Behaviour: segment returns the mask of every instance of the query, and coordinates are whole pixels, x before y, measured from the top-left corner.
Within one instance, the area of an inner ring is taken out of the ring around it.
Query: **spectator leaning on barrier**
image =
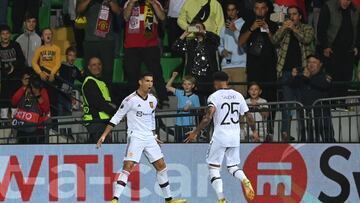
[[[256,0],[254,4],[254,10],[255,18],[249,20],[245,22],[244,26],[242,26],[241,33],[239,39],[239,47],[247,46],[247,81],[251,82],[254,81],[259,83],[266,82],[276,82],[276,63],[277,57],[275,48],[271,41],[271,36],[275,33],[277,29],[277,25],[273,22],[269,20],[268,16],[268,12],[269,8],[266,0]],[[269,101],[276,101],[276,93],[275,88],[263,86],[263,97]]]
[[[179,113],[183,114],[190,111],[192,108],[196,108],[200,107],[200,103],[199,98],[193,91],[195,87],[196,79],[192,76],[185,76],[182,81],[183,90],[172,87],[173,82],[178,75],[178,72],[173,72],[170,79],[167,83],[166,87],[168,91],[174,93],[177,98],[177,109],[184,109]],[[185,133],[192,130],[192,126],[196,124],[195,123],[194,116],[190,116],[186,117],[176,117],[175,134],[175,141],[179,143],[183,142],[185,138]]]
[[[267,121],[266,121],[269,116],[269,112],[265,110],[269,109],[269,106],[265,104],[267,103],[266,99],[261,98],[262,90],[259,84],[255,82],[251,82],[249,85],[248,92],[249,98],[245,100],[249,107],[249,108],[254,111],[250,113],[252,113],[256,123],[257,129],[259,133],[260,138],[266,140],[264,141],[269,142],[273,139],[272,135],[268,135],[267,128]],[[250,128],[249,130],[249,134],[253,134],[252,130]]]
[[[229,75],[230,82],[246,82],[246,55],[244,47],[238,47],[238,40],[240,33],[241,28],[245,23],[243,19],[238,17],[239,13],[237,2],[233,1],[228,1],[226,5],[227,18],[226,22],[226,26],[222,27],[220,34],[220,41],[219,52],[223,58],[221,64],[222,70]],[[246,85],[233,85],[232,88],[237,91],[241,93],[242,95],[246,95]]]
[[[130,88],[130,92],[136,91],[138,84],[138,79],[141,74],[141,63],[143,62],[151,73],[154,75],[154,84],[159,102],[159,106],[162,106],[163,102],[168,100],[167,94],[160,61],[161,56],[160,52],[158,36],[158,20],[165,21],[166,16],[160,2],[156,0],[129,0],[125,3],[124,10],[124,18],[126,22],[125,26],[124,59],[124,66],[125,72]]]
[[[22,77],[22,87],[16,91],[12,98],[11,102],[13,106],[17,108],[17,110],[12,123],[17,129],[17,133],[18,143],[23,144],[27,144],[44,143],[45,140],[44,133],[45,135],[44,128],[41,124],[48,120],[50,115],[50,106],[48,94],[46,89],[42,87],[41,80],[34,78],[30,78],[30,73],[25,73]],[[20,127],[23,125],[27,125],[30,127]]]
[[[333,79],[333,81],[344,81],[346,82],[351,81],[353,73],[355,58],[358,54],[358,50],[360,43],[359,11],[353,4],[351,0],[328,0],[321,10],[318,25],[318,38],[323,54],[326,58],[325,65],[326,71]],[[341,86],[336,86],[332,92],[332,96],[345,96],[348,88],[345,84]]]
[[[303,16],[300,8],[294,6],[290,6],[287,11],[288,13],[289,19],[285,21],[282,25],[272,37],[272,40],[274,44],[279,46],[277,68],[277,76],[281,78],[282,90],[282,101],[300,101],[300,96],[298,90],[290,86],[289,82],[291,79],[292,68],[301,69],[306,66],[307,60],[307,56],[314,53],[314,48],[313,44],[314,38],[314,29],[309,25],[302,23]],[[291,141],[295,139],[290,135],[291,117],[291,110],[284,110],[282,113],[282,135],[283,139]],[[299,113],[297,114],[299,127],[301,134],[304,134],[304,129],[303,122],[300,121]],[[284,108],[289,108],[287,104]]]
[[[9,118],[9,108],[11,107],[10,102],[11,97],[14,93],[21,85],[20,78],[21,80],[21,73],[24,68],[24,57],[19,44],[11,40],[11,33],[10,28],[6,25],[0,26],[0,83],[1,81],[0,88],[0,101],[1,119],[5,119]]]
[[[294,69],[292,73],[293,78],[292,82],[294,86],[300,89],[301,93],[301,102],[306,106],[314,105],[313,104],[316,100],[329,97],[329,92],[331,85],[331,80],[330,76],[326,75],[322,68],[322,63],[319,56],[315,55],[309,55],[307,58],[307,66],[302,73]],[[332,122],[330,107],[322,107],[317,105],[312,107],[314,111],[315,131],[315,138],[313,132],[312,121],[308,122],[308,132],[309,136],[306,141],[313,142],[319,142],[321,137],[322,142],[335,142],[334,133]],[[327,105],[325,102],[319,105]],[[311,112],[306,112],[309,114]]]
[[[203,84],[212,81],[212,74],[218,70],[217,50],[219,45],[220,40],[219,36],[211,32],[206,30],[205,26],[200,22],[192,24],[188,27],[194,29],[194,30],[189,29],[183,33],[177,41],[173,45],[173,50],[187,54],[187,62],[185,65],[185,73],[193,75],[195,77],[198,84],[197,88],[201,103],[205,105],[205,98],[210,94],[212,90],[211,85]],[[195,38],[187,39],[185,38],[191,34],[195,34]]]
[[[20,45],[23,53],[25,57],[25,65],[29,68],[31,69],[32,64],[32,60],[36,49],[41,46],[41,40],[40,36],[36,33],[35,29],[37,24],[37,17],[30,13],[25,14],[24,29],[24,33],[19,36],[16,40]]]
[[[180,27],[184,30],[187,30],[189,25],[195,22],[202,22],[207,29],[209,31],[219,35],[221,28],[225,25],[224,21],[223,10],[221,4],[216,0],[186,0],[182,8],[181,8],[177,22]]]
[[[86,127],[88,132],[90,136],[87,141],[91,143],[95,143],[99,139],[107,124],[112,115],[116,112],[116,105],[113,104],[109,90],[106,83],[102,78],[102,63],[100,59],[96,57],[91,57],[88,63],[88,74],[84,80],[82,87],[83,104],[84,116],[83,118],[86,123]],[[80,142],[85,142],[85,140],[77,139]]]
[[[121,14],[121,9],[118,4],[116,0],[79,0],[77,3],[77,11],[78,15],[83,15],[87,18],[87,23],[85,29],[85,37],[83,45],[84,54],[84,58],[87,63],[91,57],[96,57],[100,58],[103,63],[104,70],[103,71],[103,78],[108,84],[112,84],[113,68],[115,53],[115,34],[113,28],[113,24],[114,14]]]
[[[64,116],[71,115],[72,111],[72,92],[74,89],[74,84],[75,80],[77,80],[81,82],[83,82],[84,78],[83,77],[83,71],[80,71],[74,64],[77,55],[76,48],[74,47],[70,47],[66,49],[66,61],[62,63],[56,83],[59,90],[60,90],[58,94],[57,93],[58,101],[57,106],[58,112],[58,116]]]

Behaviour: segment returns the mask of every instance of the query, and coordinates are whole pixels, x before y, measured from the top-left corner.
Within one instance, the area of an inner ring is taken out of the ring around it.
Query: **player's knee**
[[[166,169],[166,164],[164,160],[165,159],[162,159],[155,161],[153,164],[156,170],[158,171],[162,171]]]
[[[236,174],[239,170],[240,171],[242,170],[236,165],[232,166],[228,166],[227,169],[228,167],[228,172],[233,176],[235,176],[235,172]]]
[[[124,170],[130,173],[132,170],[135,164],[134,162],[130,161],[124,161],[123,166],[123,170]]]
[[[210,181],[213,182],[215,180],[220,178],[220,167],[210,166],[209,167],[209,171]]]

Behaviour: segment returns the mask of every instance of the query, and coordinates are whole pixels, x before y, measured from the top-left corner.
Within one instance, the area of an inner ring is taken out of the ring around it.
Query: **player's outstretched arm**
[[[183,141],[187,143],[191,141],[195,141],[197,137],[197,136],[203,129],[209,125],[212,119],[216,109],[215,108],[214,106],[210,106],[207,111],[205,115],[198,126],[197,126],[195,130],[191,131],[186,133],[187,137],[187,138]]]
[[[100,148],[102,143],[104,142],[108,134],[110,133],[113,128],[113,126],[111,125],[107,125],[104,131],[98,141],[96,145],[97,150],[98,149]]]
[[[251,113],[247,112],[245,113],[246,119],[246,121],[253,133],[254,142],[255,141],[259,141],[259,134],[257,130],[256,129],[256,123],[254,118]]]

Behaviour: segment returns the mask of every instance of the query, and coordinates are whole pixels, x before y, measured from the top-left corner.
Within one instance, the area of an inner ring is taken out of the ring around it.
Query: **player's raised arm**
[[[254,142],[255,141],[259,141],[259,134],[257,130],[256,129],[256,124],[255,120],[253,116],[250,112],[246,112],[245,114],[246,118],[246,121],[253,133]]]
[[[101,145],[105,140],[107,136],[115,126],[119,124],[120,122],[130,109],[131,104],[130,103],[128,99],[125,99],[122,103],[113,117],[112,117],[98,141],[96,145],[96,147],[97,149],[101,147]]]
[[[217,109],[213,106],[209,105],[209,106],[205,115],[198,126],[197,125],[196,129],[187,133],[186,132],[187,138],[183,141],[187,143],[191,141],[195,141],[197,137],[197,136],[203,129],[209,125],[211,121],[216,110]]]

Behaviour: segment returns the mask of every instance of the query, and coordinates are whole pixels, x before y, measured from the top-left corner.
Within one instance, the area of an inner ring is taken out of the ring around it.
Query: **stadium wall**
[[[97,203],[109,201],[112,197],[113,183],[121,169],[123,157],[126,145],[120,144],[105,144],[100,150],[96,150],[94,145],[9,145],[0,147],[0,202],[12,203],[17,202],[82,202]],[[241,148],[241,164],[252,183],[257,194],[255,200],[250,202],[261,203],[289,203],[302,202],[306,203],[329,202],[339,202],[355,203],[360,202],[360,149],[359,144],[243,144]],[[166,157],[171,185],[174,192],[174,196],[188,199],[188,203],[214,203],[216,198],[209,184],[207,166],[205,162],[205,155],[209,145],[203,144],[163,144],[162,149]],[[129,186],[122,197],[120,202],[135,202],[158,203],[163,202],[160,190],[156,182],[155,173],[152,167],[143,156],[142,163],[131,173]],[[229,203],[241,203],[246,202],[239,182],[232,178],[224,166],[221,174],[224,180],[225,195]]]

